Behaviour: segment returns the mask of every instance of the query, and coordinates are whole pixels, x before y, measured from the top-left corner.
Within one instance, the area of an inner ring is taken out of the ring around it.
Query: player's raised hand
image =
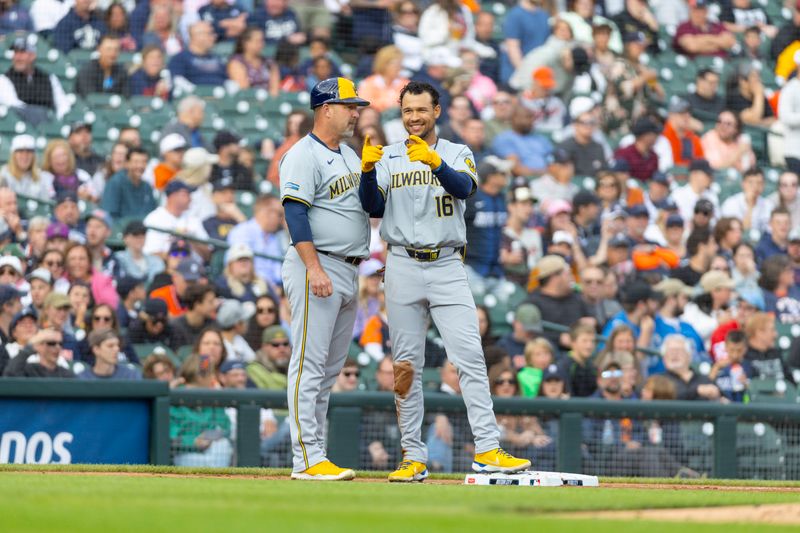
[[[365,135],[364,144],[362,150],[362,163],[361,161],[362,172],[368,172],[373,170],[376,163],[383,157],[383,147],[380,145],[371,145],[369,135]]]
[[[333,292],[332,282],[327,274],[322,267],[308,269],[308,280],[309,286],[313,294],[318,297],[323,298],[330,296]]]
[[[434,169],[438,168],[442,163],[441,157],[422,139],[415,135],[410,135],[407,144],[407,154],[411,162],[421,162]]]

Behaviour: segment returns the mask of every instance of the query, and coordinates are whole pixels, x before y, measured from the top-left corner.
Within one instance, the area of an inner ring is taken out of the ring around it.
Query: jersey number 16
[[[435,197],[436,203],[437,217],[448,217],[453,216],[454,210],[453,197],[448,194],[443,195]]]

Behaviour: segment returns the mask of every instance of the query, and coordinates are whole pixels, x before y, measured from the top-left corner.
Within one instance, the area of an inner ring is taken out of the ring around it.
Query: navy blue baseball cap
[[[196,189],[190,186],[184,182],[180,180],[172,180],[165,186],[165,195],[168,196],[181,190],[186,190],[190,193],[194,192]]]
[[[224,374],[236,369],[246,370],[246,366],[243,362],[229,359],[222,363],[219,368],[219,373]]]
[[[312,110],[324,104],[355,104],[359,106],[369,106],[369,102],[358,97],[354,82],[348,79],[341,77],[331,78],[321,81],[314,86],[310,95],[310,106]]]
[[[13,286],[8,284],[0,285],[0,306],[14,299],[23,297],[27,294],[18,290]]]
[[[627,207],[626,210],[627,215],[631,217],[640,217],[649,216],[649,212],[644,204],[638,203],[639,204],[634,204]]]

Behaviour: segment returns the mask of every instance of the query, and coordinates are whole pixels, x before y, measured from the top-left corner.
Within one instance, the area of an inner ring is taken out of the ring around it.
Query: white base
[[[517,473],[493,473],[489,474],[475,473],[466,474],[464,482],[465,485],[506,485],[541,487],[561,487],[565,486],[586,487],[599,487],[599,481],[597,476],[555,472],[527,471],[522,471]]]

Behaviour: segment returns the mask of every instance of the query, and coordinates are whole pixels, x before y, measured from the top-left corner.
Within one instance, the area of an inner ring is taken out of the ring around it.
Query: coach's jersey
[[[358,194],[361,172],[361,160],[350,147],[341,144],[338,151],[331,150],[314,135],[309,134],[296,143],[282,158],[279,169],[281,198],[282,202],[288,199],[299,201],[309,206],[308,215],[314,244],[317,249],[344,256],[368,257],[370,232],[368,215],[362,209]]]
[[[376,165],[378,185],[387,202],[380,231],[382,238],[390,244],[416,248],[459,247],[466,244],[466,228],[464,219],[465,201],[456,198],[445,191],[428,165],[418,162],[411,162],[406,153],[407,148],[405,142],[385,146],[382,160]],[[467,146],[440,139],[433,147],[445,163],[457,171],[466,173],[477,184],[477,173],[473,155]]]

